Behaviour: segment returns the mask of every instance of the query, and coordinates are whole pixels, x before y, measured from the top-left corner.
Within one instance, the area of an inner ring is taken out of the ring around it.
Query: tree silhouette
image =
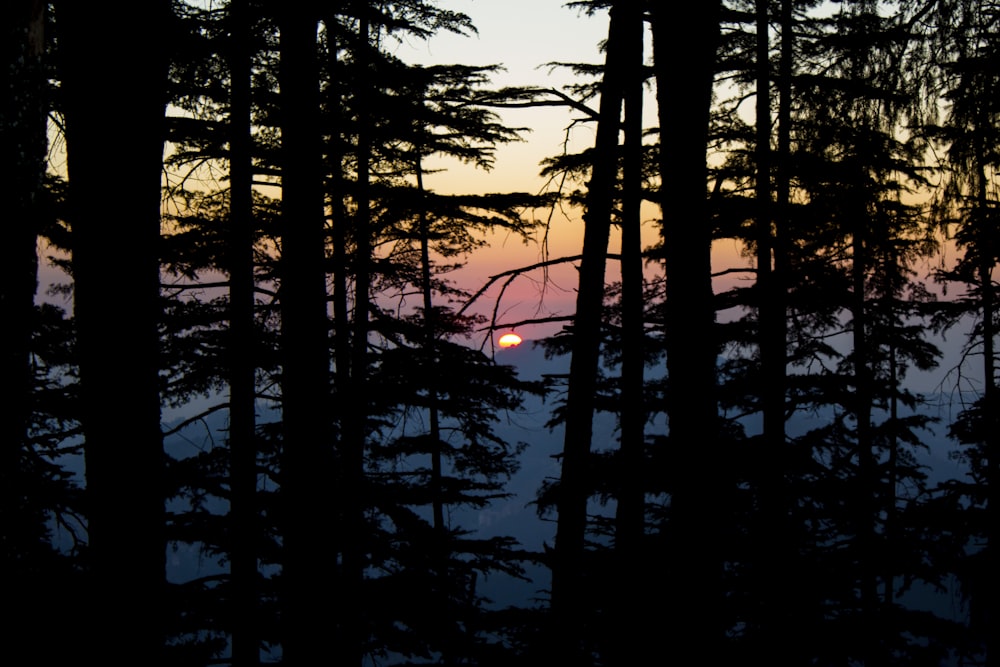
[[[940,44],[949,55],[941,71],[941,87],[949,109],[942,127],[931,127],[931,134],[947,147],[944,168],[947,180],[940,192],[940,217],[963,253],[954,267],[941,273],[942,280],[966,286],[966,293],[952,302],[953,311],[944,313],[944,321],[952,323],[971,316],[973,321],[965,352],[981,356],[982,385],[975,399],[961,412],[949,432],[963,447],[961,455],[969,464],[972,483],[954,485],[950,491],[968,498],[969,549],[968,564],[963,566],[963,586],[969,596],[975,637],[984,644],[986,664],[998,664],[1000,652],[996,645],[997,603],[1000,593],[992,579],[982,576],[996,560],[997,486],[1000,475],[997,434],[996,323],[997,297],[993,272],[997,262],[995,172],[997,161],[997,109],[994,100],[997,87],[995,32],[996,7],[989,3],[943,3],[938,10]]]
[[[669,438],[664,458],[674,471],[671,479],[667,550],[663,593],[674,601],[665,611],[670,645],[679,655],[697,653],[710,658],[720,647],[723,629],[719,616],[723,561],[720,553],[729,474],[710,462],[721,443],[716,370],[717,339],[711,277],[710,245],[712,232],[708,216],[706,149],[722,4],[713,2],[670,9],[652,8],[653,50],[661,144],[660,153],[662,228],[666,283],[665,338],[669,383],[666,406],[669,424]],[[698,52],[694,57],[671,35],[669,25],[683,24]],[[696,64],[679,70],[673,64],[683,61]]]
[[[360,664],[627,664],[664,650],[677,660],[754,656],[780,664],[993,662],[996,591],[988,574],[995,552],[995,337],[996,8],[991,2],[844,2],[735,0],[664,7],[640,2],[579,2],[571,8],[610,17],[603,65],[569,64],[576,81],[563,88],[488,88],[497,66],[407,64],[397,42],[475,32],[467,16],[426,0],[295,5],[232,0],[226,3],[157,2],[130,16],[136,30],[110,34],[125,5],[16,2],[4,14],[0,152],[15,169],[0,297],[8,326],[0,511],[5,583],[37,591],[5,597],[12,632],[28,646],[55,626],[62,640],[21,662],[87,658],[115,664],[300,664],[324,660]],[[560,474],[541,483],[536,505],[557,523],[553,549],[531,553],[512,536],[474,531],[476,514],[510,499],[523,450],[500,426],[541,384],[523,382],[472,342],[499,323],[475,314],[490,286],[563,261],[579,262],[579,289],[572,323],[546,343],[548,353],[572,355],[549,426],[564,425]],[[563,106],[596,131],[594,147],[544,161],[544,176],[563,174],[576,191],[540,197],[519,193],[440,194],[429,177],[443,158],[489,169],[501,144],[520,139],[496,109]],[[478,293],[453,278],[497,228],[526,239],[537,229],[529,211],[555,202],[583,212],[583,254],[497,272]],[[939,360],[930,324],[968,327],[963,364],[983,381],[950,426],[964,478],[939,481],[933,413],[910,379]],[[69,256],[73,317],[35,301],[39,238]],[[500,610],[487,591],[550,566],[550,595]],[[46,112],[68,143],[68,178],[45,174]],[[638,232],[644,199],[661,206],[661,244],[643,252]],[[642,127],[642,97],[655,76],[658,128]],[[950,616],[939,602],[956,579],[967,607]],[[931,258],[940,263],[940,295],[920,273]],[[933,234],[951,234],[959,254],[951,265]],[[605,418],[619,427],[611,445],[593,439]],[[622,261],[622,282],[607,284],[607,260]],[[608,254],[613,226],[622,228],[622,254]],[[652,68],[643,61],[646,25],[653,29]],[[740,248],[734,266],[712,245]],[[161,427],[161,405],[182,416]]]
[[[138,660],[155,665],[162,661],[165,540],[164,536],[163,453],[160,420],[158,341],[159,278],[157,252],[166,77],[165,26],[170,26],[170,4],[159,2],[149,4],[137,29],[112,38],[108,29],[129,9],[119,2],[96,8],[61,2],[57,7],[68,151],[70,221],[72,232],[74,306],[81,385],[80,412],[85,443],[88,545],[88,558],[93,586],[88,653],[93,659],[120,665]],[[106,206],[104,178],[116,172],[122,190],[111,211]],[[118,119],[93,102],[94,96],[131,111]],[[132,168],[120,173],[114,155],[132,154]],[[104,290],[110,285],[118,285],[117,299],[107,299]],[[136,80],[130,76],[134,66],[145,74]],[[128,239],[129,252],[120,252],[122,239]],[[128,89],[119,83],[131,79]]]
[[[610,227],[614,185],[617,175],[617,151],[621,109],[624,92],[619,74],[625,66],[622,54],[627,27],[622,6],[614,5],[612,9],[599,115],[594,164],[587,192],[583,256],[580,269],[580,283],[573,325],[573,343],[565,418],[566,426],[557,504],[558,525],[553,557],[552,603],[555,625],[556,651],[576,665],[583,657],[583,631],[589,625],[583,618],[585,584],[584,539],[589,491],[586,472],[591,448],[596,378],[601,335],[605,266]]]

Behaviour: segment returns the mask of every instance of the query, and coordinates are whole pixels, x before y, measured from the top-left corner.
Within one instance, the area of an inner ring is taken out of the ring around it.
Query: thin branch
[[[163,432],[163,436],[166,437],[176,434],[188,426],[195,422],[203,420],[206,417],[221,410],[228,408],[229,404],[226,402],[211,407],[202,412],[183,421],[176,426],[168,430]]]
[[[554,316],[521,320],[507,323],[493,323],[485,327],[479,329],[476,331],[493,331],[525,325],[540,324],[573,321],[575,316],[567,315],[565,316]]]
[[[492,286],[501,278],[510,277],[504,287],[510,284],[511,280],[519,275],[538,269],[569,262],[577,261],[581,259],[582,255],[575,255],[556,259],[547,260],[528,266],[510,270],[491,276],[485,284],[474,294],[469,299],[458,312],[458,316],[462,314]],[[621,256],[617,254],[607,254],[605,258],[620,261]]]

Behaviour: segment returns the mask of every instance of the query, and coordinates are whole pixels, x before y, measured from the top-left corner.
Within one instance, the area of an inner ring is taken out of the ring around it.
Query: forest
[[[477,33],[458,0],[143,0],[10,0],[0,18],[0,158],[9,165],[0,300],[6,331],[0,373],[8,388],[0,405],[0,598],[5,665],[524,665],[757,664],[783,666],[1000,665],[994,488],[1000,483],[998,361],[1000,229],[1000,4],[994,0],[581,0],[563,10],[604,20],[606,34],[588,62],[536,63],[563,73],[558,86],[495,84],[504,64],[408,63],[398,45]],[[511,109],[556,108],[592,139],[549,156],[537,167],[548,186],[536,192],[437,192],[441,161],[487,171],[532,129],[509,123]],[[540,476],[530,516],[552,530],[542,547],[477,529],[476,514],[508,499],[527,448],[502,427],[529,403],[545,405],[557,474]],[[493,271],[488,284],[460,282],[456,270],[482,261],[497,233],[544,246],[554,211],[573,211],[579,247]],[[572,267],[574,308],[564,316],[505,319],[504,290],[528,274],[541,282],[557,267]],[[499,333],[545,323],[554,333],[532,342],[564,371],[528,377],[493,351]],[[946,378],[933,396],[915,389],[914,375],[936,369]],[[497,600],[498,581],[528,592],[513,602]],[[718,262],[720,246],[740,248],[741,267]],[[169,564],[184,557],[200,564],[183,577]],[[944,342],[961,348],[953,368],[945,368]],[[949,458],[958,474],[945,474],[932,463]],[[613,422],[610,439],[594,425]]]

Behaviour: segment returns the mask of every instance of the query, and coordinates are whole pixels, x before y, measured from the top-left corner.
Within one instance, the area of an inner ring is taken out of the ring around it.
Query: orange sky
[[[603,11],[591,17],[563,6],[564,0],[440,0],[439,6],[468,14],[478,29],[478,35],[460,36],[442,32],[426,42],[411,40],[385,46],[406,62],[423,64],[458,63],[473,65],[503,65],[506,70],[495,78],[495,87],[529,85],[560,88],[577,80],[567,70],[545,66],[551,62],[602,62],[598,44],[606,37],[607,14]],[[594,126],[589,123],[575,123],[582,115],[560,106],[499,111],[507,125],[530,128],[523,141],[499,147],[493,170],[475,169],[452,160],[429,160],[427,167],[440,170],[425,177],[426,186],[440,193],[541,192],[555,188],[539,175],[541,161],[565,150],[577,152],[594,144]],[[497,311],[501,323],[571,314],[575,303],[576,271],[572,264],[551,267],[546,274],[539,269],[516,278],[506,289]],[[448,277],[471,293],[479,289],[491,276],[545,260],[541,238],[528,243],[502,232],[489,236],[489,246],[469,257],[466,267]],[[582,226],[577,209],[560,208],[554,211],[543,210],[525,211],[526,217],[548,221],[548,259],[578,255],[582,244]],[[655,205],[644,208],[644,245],[654,244],[658,233],[652,220],[660,215]],[[473,310],[490,316],[500,294],[502,280],[482,296]],[[560,324],[527,327],[521,332],[527,340],[556,332]],[[53,280],[66,280],[42,260],[42,286]],[[736,247],[726,247],[719,259],[729,266],[740,261]],[[655,101],[650,90],[646,102],[647,126],[655,124]],[[618,262],[608,262],[608,281],[617,280]],[[610,252],[619,252],[619,236],[617,228],[612,233]]]
[[[590,17],[564,7],[562,0],[446,0],[439,5],[469,14],[479,31],[474,37],[439,34],[426,43],[401,44],[396,55],[409,62],[422,64],[455,63],[474,65],[502,64],[507,71],[494,79],[495,86],[532,86],[560,88],[576,80],[567,70],[545,66],[549,62],[600,63],[604,58],[598,47],[608,31],[606,11]],[[500,115],[509,126],[531,128],[524,141],[499,147],[494,168],[489,172],[469,168],[452,161],[438,160],[430,165],[444,170],[426,177],[425,184],[439,193],[550,192],[555,186],[539,175],[541,160],[567,151],[576,152],[594,145],[594,125],[575,123],[582,115],[562,107],[502,110]],[[504,323],[572,314],[575,302],[576,271],[573,265],[566,264],[521,275],[507,287],[498,306],[502,280],[479,299],[474,310],[491,316],[496,306],[499,322]],[[490,236],[489,245],[469,258],[467,266],[450,277],[462,287],[474,293],[496,274],[541,262],[546,257],[540,238],[526,245],[520,239],[501,233]],[[579,255],[582,243],[582,226],[577,209],[525,211],[527,217],[548,221],[548,259]],[[526,326],[520,331],[527,340],[555,333],[561,324]],[[608,263],[608,281],[617,279],[617,262]],[[655,240],[656,229],[646,224],[647,245]],[[619,242],[617,231],[612,236],[610,252],[618,252]],[[646,108],[651,118],[656,117],[651,94]],[[647,220],[659,214],[652,206],[644,216]]]

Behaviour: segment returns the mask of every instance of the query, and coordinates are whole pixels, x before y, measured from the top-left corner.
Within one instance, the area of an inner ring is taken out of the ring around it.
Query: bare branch
[[[507,277],[511,277],[505,282],[504,289],[512,282],[512,279],[524,273],[551,266],[580,260],[582,255],[574,255],[555,259],[547,260],[531,265],[510,270],[491,276],[485,284],[474,294],[469,299],[458,312],[460,316],[491,287],[502,278]],[[608,254],[606,258],[620,261],[621,257],[617,254]]]
[[[228,408],[228,402],[215,405],[181,422],[176,426],[163,432],[164,437],[174,435],[193,423],[197,422],[214,413]]]

